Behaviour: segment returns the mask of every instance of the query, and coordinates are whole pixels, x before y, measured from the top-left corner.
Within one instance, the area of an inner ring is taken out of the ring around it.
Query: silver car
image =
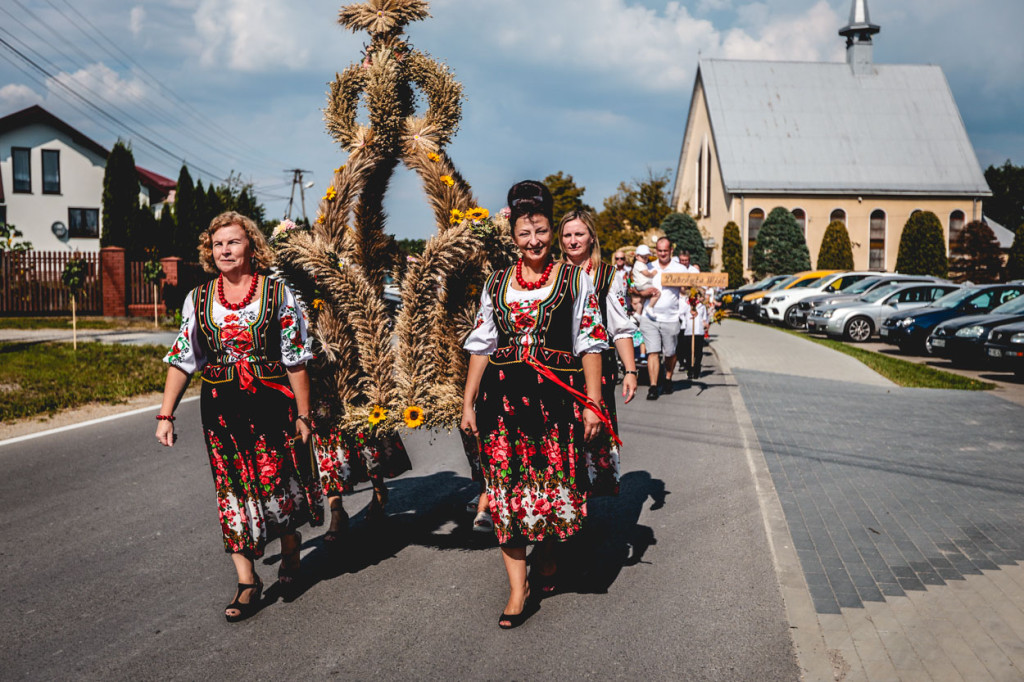
[[[878,329],[883,321],[896,313],[924,306],[954,290],[962,288],[958,285],[933,283],[917,284],[893,283],[877,288],[857,299],[815,309],[808,318],[807,327],[809,332],[821,333],[858,342],[867,341]]]

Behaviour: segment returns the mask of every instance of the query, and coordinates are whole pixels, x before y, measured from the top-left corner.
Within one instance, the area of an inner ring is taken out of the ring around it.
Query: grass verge
[[[991,390],[996,388],[996,384],[958,375],[931,367],[856,347],[843,342],[827,338],[818,338],[805,333],[789,330],[781,330],[799,337],[825,346],[855,358],[882,376],[903,387],[967,390]]]
[[[126,346],[95,343],[80,343],[77,352],[68,343],[0,343],[0,422],[45,413],[52,414],[60,410],[95,401],[119,403],[132,396],[163,389],[166,367],[161,360],[167,349],[155,346]]]
[[[53,329],[65,329],[71,331],[71,316],[59,316],[57,317],[8,317],[0,318],[0,329],[32,330]],[[128,320],[114,319],[99,317],[79,317],[77,321],[77,330],[105,330],[128,329],[150,330],[154,329],[152,319],[135,318]],[[176,331],[176,327],[161,320],[160,329]]]

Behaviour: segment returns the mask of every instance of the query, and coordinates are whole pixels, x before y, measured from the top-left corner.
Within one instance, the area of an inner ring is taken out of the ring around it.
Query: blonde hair
[[[229,211],[220,214],[212,220],[208,228],[201,234],[198,247],[199,261],[205,271],[212,273],[218,272],[212,253],[212,239],[215,232],[221,228],[233,225],[238,225],[243,229],[249,240],[249,246],[252,253],[252,261],[251,266],[254,273],[268,270],[274,264],[274,253],[265,237],[259,229],[254,220],[235,211]]]
[[[587,228],[592,240],[590,259],[595,269],[601,264],[601,251],[594,220],[590,212],[580,209],[567,212],[562,218],[559,223],[557,233],[557,243],[561,249],[562,230],[566,224],[574,220],[580,220]],[[563,251],[562,262],[568,262]]]

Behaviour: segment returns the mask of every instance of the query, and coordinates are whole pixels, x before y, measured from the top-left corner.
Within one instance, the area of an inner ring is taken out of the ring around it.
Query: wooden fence
[[[61,278],[66,263],[75,255],[69,252],[21,251],[17,252],[0,252],[0,315],[53,315],[70,313],[70,293],[63,284]],[[88,272],[85,284],[76,301],[77,310],[82,314],[101,314],[103,306],[100,277],[100,254],[94,252],[76,254],[88,264]]]

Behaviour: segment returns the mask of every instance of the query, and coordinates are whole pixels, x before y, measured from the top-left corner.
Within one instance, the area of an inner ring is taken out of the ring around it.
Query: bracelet
[[[155,418],[159,421],[167,421],[174,422],[176,418],[172,415],[157,414]]]
[[[636,370],[625,370],[625,374],[628,375],[634,375],[638,376],[638,371]]]
[[[314,428],[311,419],[306,415],[297,415],[296,419],[301,421],[307,425],[311,430]]]

